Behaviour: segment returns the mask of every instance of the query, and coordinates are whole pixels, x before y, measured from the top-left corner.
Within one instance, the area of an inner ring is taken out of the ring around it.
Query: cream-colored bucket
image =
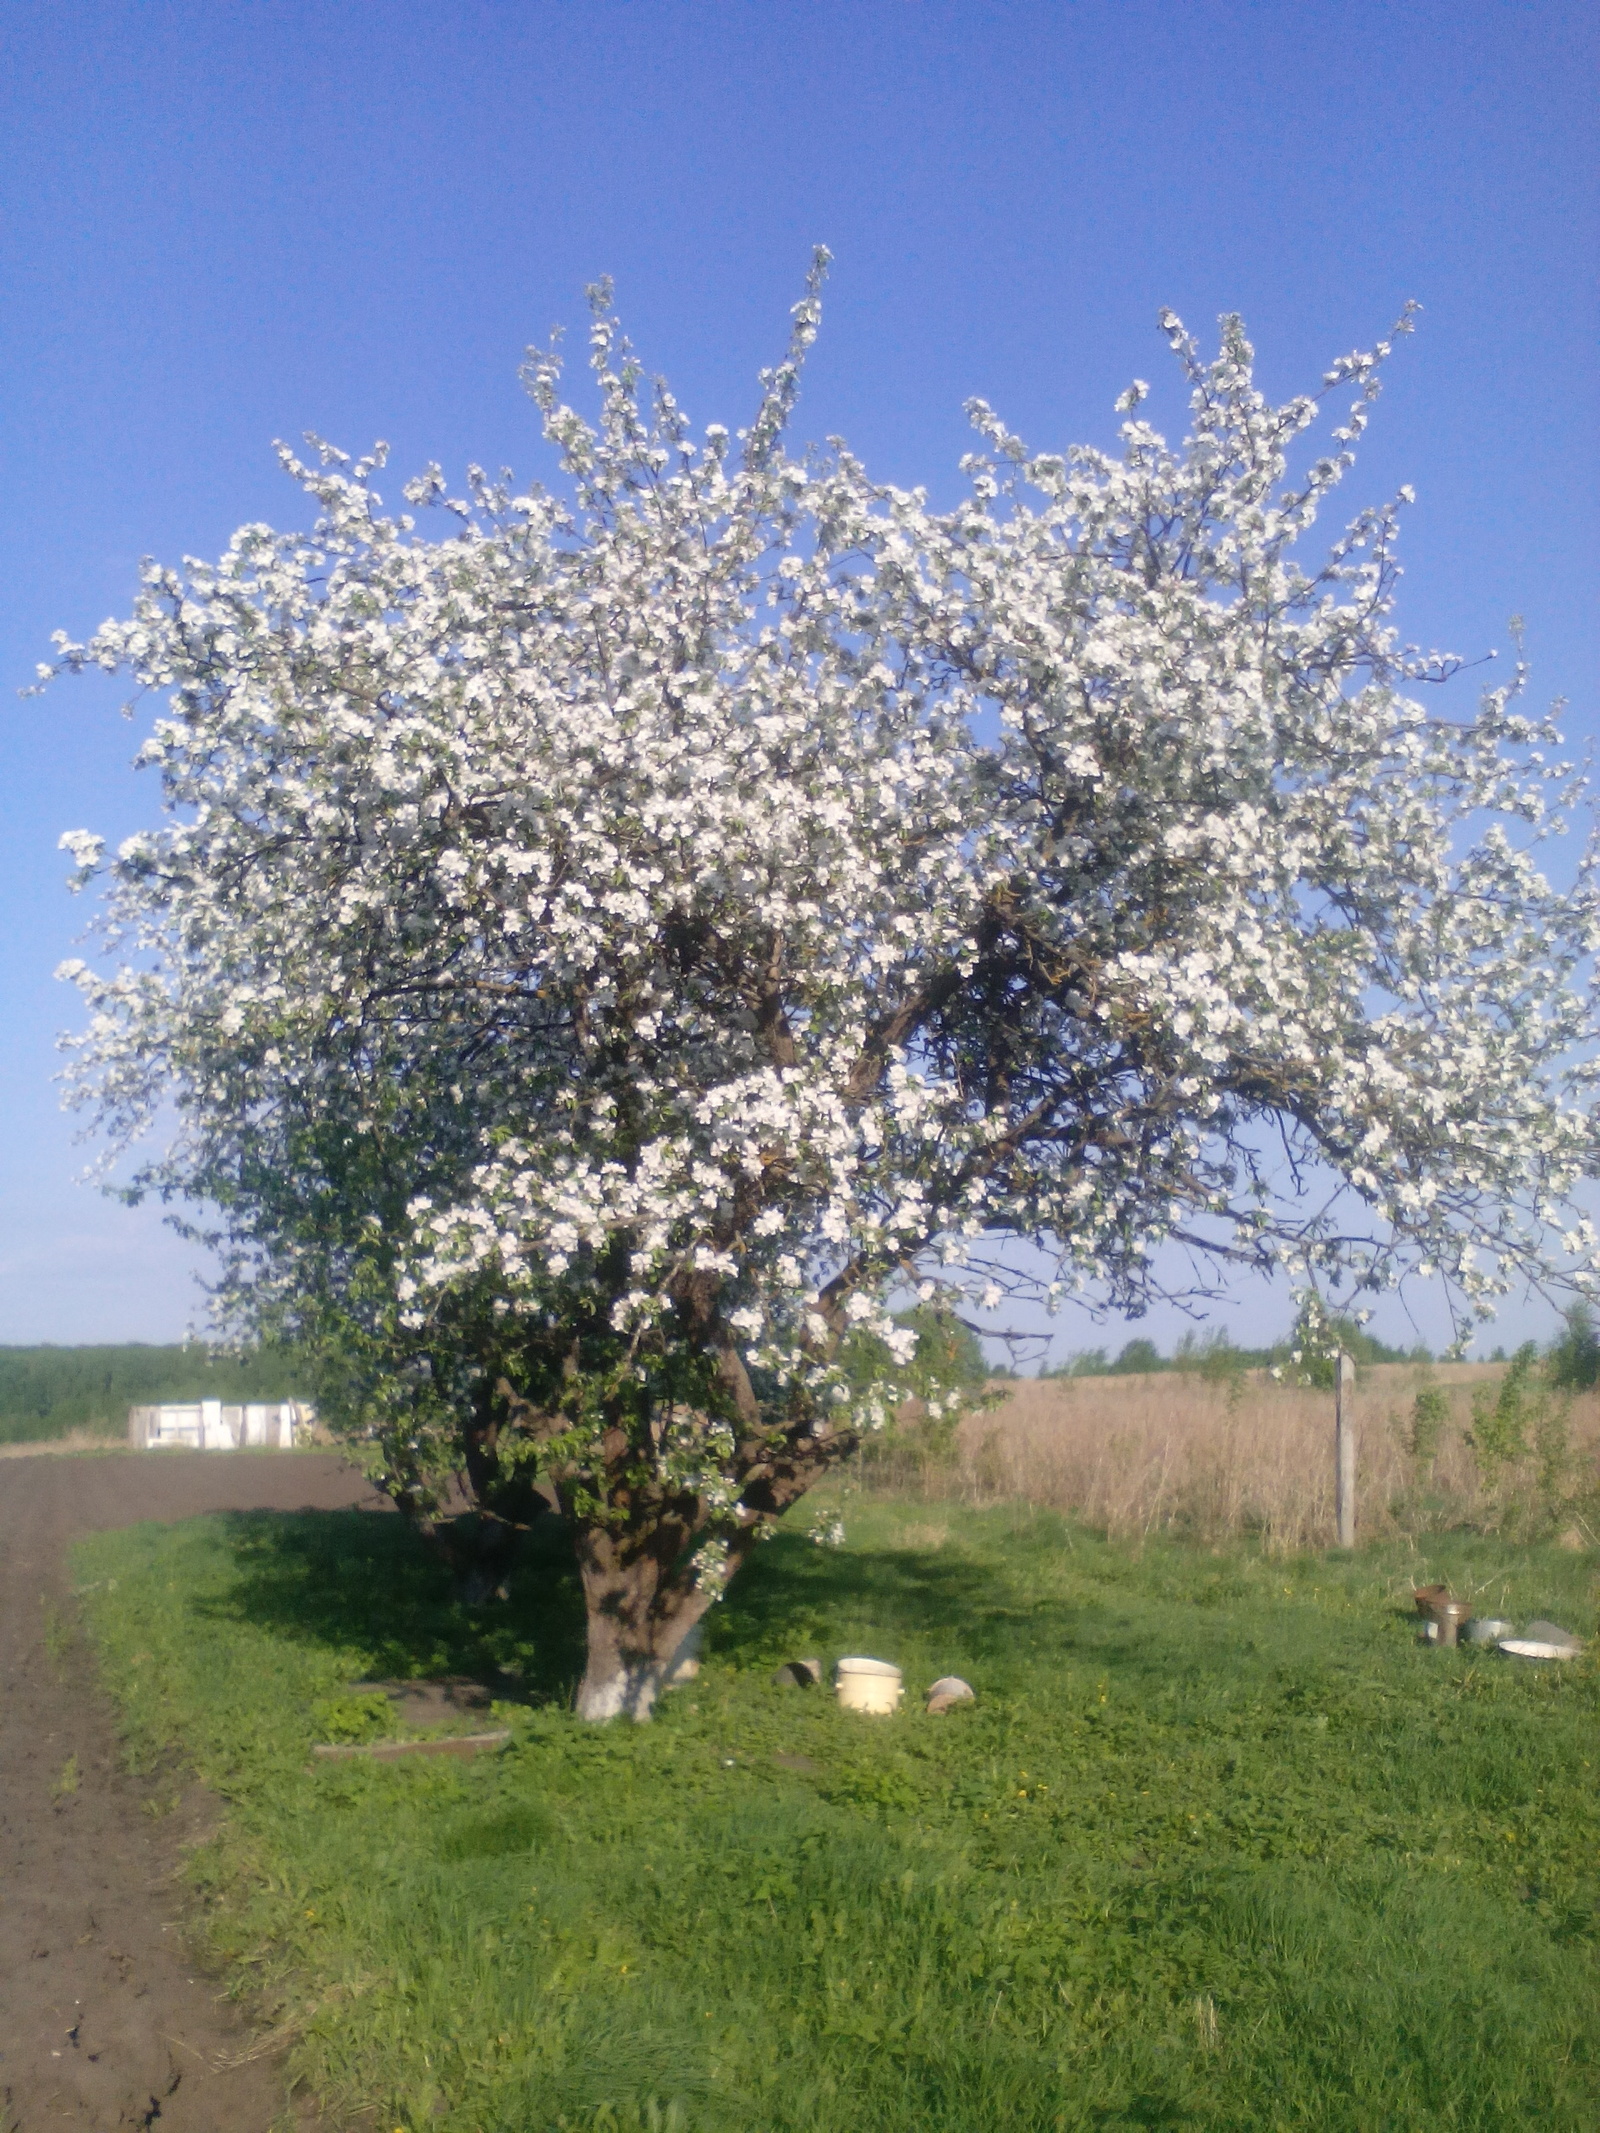
[[[839,1659],[835,1669],[836,1695],[841,1708],[879,1715],[891,1715],[898,1709],[903,1692],[902,1670],[892,1664],[863,1656],[851,1656]]]

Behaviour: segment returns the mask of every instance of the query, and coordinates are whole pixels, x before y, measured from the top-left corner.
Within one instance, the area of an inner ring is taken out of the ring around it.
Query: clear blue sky
[[[1567,0],[1337,5],[1061,0],[1045,6],[708,0],[505,3],[0,5],[5,520],[0,571],[0,686],[25,684],[56,626],[78,635],[130,603],[140,554],[215,553],[238,521],[298,514],[268,446],[311,427],[349,448],[391,439],[397,479],[429,459],[541,469],[535,424],[513,376],[522,346],[560,321],[581,326],[583,283],[609,272],[634,339],[699,421],[745,419],[756,369],[776,355],[814,241],[837,255],[798,426],[805,437],[842,432],[879,476],[953,494],[965,396],[982,394],[1040,448],[1111,436],[1113,397],[1133,374],[1164,380],[1156,311],[1168,303],[1205,335],[1223,309],[1244,313],[1273,393],[1313,386],[1330,356],[1378,337],[1409,296],[1425,305],[1418,337],[1400,349],[1352,501],[1414,483],[1401,620],[1409,636],[1470,654],[1504,643],[1507,615],[1524,614],[1538,695],[1570,697],[1572,732],[1595,732],[1597,14]],[[3,714],[6,837],[0,850],[0,1341],[175,1337],[197,1307],[185,1250],[158,1225],[71,1184],[84,1156],[55,1107],[53,1038],[76,1004],[49,976],[80,924],[54,843],[67,826],[121,835],[154,811],[113,691],[80,682]],[[1241,1337],[1281,1318],[1282,1303],[1257,1293],[1231,1315]],[[1536,1305],[1506,1321],[1542,1332],[1550,1313]]]

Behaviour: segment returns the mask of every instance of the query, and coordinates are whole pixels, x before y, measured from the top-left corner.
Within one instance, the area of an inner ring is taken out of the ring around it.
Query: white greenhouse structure
[[[308,1440],[315,1421],[315,1408],[295,1401],[226,1404],[218,1399],[199,1402],[130,1407],[127,1434],[134,1448],[151,1449],[171,1447],[195,1450],[235,1450],[245,1448],[289,1449]]]

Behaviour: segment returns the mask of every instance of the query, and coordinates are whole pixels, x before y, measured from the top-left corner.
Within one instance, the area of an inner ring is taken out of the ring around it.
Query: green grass
[[[1109,1546],[1044,1515],[851,1504],[851,1546],[834,1552],[780,1536],[713,1617],[705,1671],[646,1728],[583,1728],[562,1707],[579,1663],[577,1603],[558,1557],[528,1566],[509,1605],[474,1618],[453,1608],[397,1522],[358,1513],[221,1518],[97,1537],[79,1551],[88,1616],[139,1756],[179,1747],[232,1805],[222,1836],[197,1861],[212,1941],[294,2036],[299,2065],[340,2111],[375,2106],[374,2127],[493,2133],[976,2133],[1147,2127],[1371,2133],[1432,2129],[1594,2129],[1600,2092],[1600,1733],[1593,1661],[1547,1669],[1417,1648],[1407,1603],[1412,1576],[1444,1575],[1504,1613],[1595,1628],[1590,1559],[1478,1537],[1283,1563],[1249,1553]],[[307,1750],[352,1678],[521,1664],[529,1693],[506,1752],[468,1764],[307,1764]],[[887,1721],[840,1713],[828,1695],[770,1685],[778,1660],[864,1650],[904,1666],[912,1708]],[[914,1693],[947,1670],[974,1682],[978,1705],[930,1720]]]

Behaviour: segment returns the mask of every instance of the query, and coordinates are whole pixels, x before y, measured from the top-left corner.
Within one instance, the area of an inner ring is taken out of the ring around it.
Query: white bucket
[[[892,1664],[863,1656],[851,1656],[839,1659],[835,1668],[836,1694],[841,1708],[879,1715],[891,1715],[897,1710],[903,1693],[902,1671]]]

